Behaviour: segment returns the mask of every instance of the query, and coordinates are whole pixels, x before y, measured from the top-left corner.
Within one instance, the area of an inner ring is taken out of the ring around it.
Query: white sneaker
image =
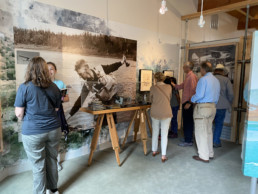
[[[50,190],[46,190],[46,194],[60,194],[59,191],[54,192],[54,193]]]

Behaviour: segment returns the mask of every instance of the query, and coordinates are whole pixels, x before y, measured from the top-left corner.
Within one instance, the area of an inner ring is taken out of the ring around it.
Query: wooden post
[[[139,126],[141,134],[141,138],[143,145],[144,154],[147,155],[147,144],[146,146],[147,140],[147,132],[146,128],[145,117],[144,110],[142,109],[138,112],[140,112],[140,126]]]
[[[115,152],[117,162],[120,167],[120,160],[119,156],[120,148],[118,140],[118,137],[115,124],[114,120],[113,115],[112,113],[107,113],[106,115],[109,128],[110,136],[113,149]]]
[[[88,161],[88,166],[90,166],[92,161],[93,154],[97,147],[98,140],[102,125],[104,116],[104,114],[102,114],[98,116],[97,122],[95,128],[94,133],[91,144],[91,150],[90,155]]]
[[[131,120],[127,130],[126,133],[125,137],[122,144],[122,146],[123,148],[125,144],[129,134],[131,130],[131,127],[134,121],[137,114],[138,114],[138,110],[136,110]]]
[[[137,138],[138,130],[139,132],[140,118],[140,112],[142,111],[139,110],[136,115],[134,127],[134,142],[136,142]]]

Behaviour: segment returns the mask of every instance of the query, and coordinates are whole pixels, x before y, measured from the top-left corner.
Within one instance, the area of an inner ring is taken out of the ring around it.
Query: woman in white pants
[[[166,78],[163,73],[159,72],[158,71],[155,75],[156,85],[151,87],[150,91],[151,101],[152,102],[151,109],[152,126],[153,130],[152,139],[152,154],[154,157],[159,154],[158,149],[158,142],[159,130],[161,126],[161,140],[162,162],[164,162],[168,159],[166,155],[168,136],[168,132],[170,123],[172,116],[172,112],[170,104],[170,102],[172,91],[172,86],[168,85],[163,82]]]

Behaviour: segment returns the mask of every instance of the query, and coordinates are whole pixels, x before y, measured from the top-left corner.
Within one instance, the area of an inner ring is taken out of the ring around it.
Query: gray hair
[[[201,64],[201,68],[204,69],[208,74],[208,72],[212,72],[213,71],[212,64],[209,62],[204,62]]]
[[[194,63],[191,61],[189,61],[184,64],[191,69],[192,71],[194,67]]]

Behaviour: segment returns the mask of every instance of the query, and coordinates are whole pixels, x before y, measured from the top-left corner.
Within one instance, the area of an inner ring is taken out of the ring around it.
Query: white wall
[[[239,20],[234,17],[233,17],[226,13],[220,13],[219,16],[219,25],[217,30],[211,29],[210,26],[211,16],[205,16],[204,18],[206,22],[204,27],[200,28],[198,25],[198,19],[190,20],[188,23],[188,35],[187,37],[189,41],[194,42],[201,42],[218,40],[225,39],[238,38],[242,36],[244,36],[244,30],[237,30],[238,21]],[[249,36],[253,31],[252,29],[248,31]],[[183,22],[182,25],[185,25],[185,22]],[[182,33],[185,33],[184,29]]]
[[[180,43],[181,37],[181,21],[177,11],[175,9],[175,13],[170,11],[164,15],[160,15],[158,11],[160,7],[160,0],[72,0],[36,0],[39,2],[50,4],[55,6],[64,8],[91,15],[111,21],[120,23],[125,24],[131,26],[136,29],[141,29],[139,34],[137,31],[134,32],[136,36],[138,36],[137,40],[143,39],[147,37],[151,39],[155,38],[157,40],[160,38],[162,42],[169,43],[173,44]],[[127,29],[121,29],[125,35]]]

